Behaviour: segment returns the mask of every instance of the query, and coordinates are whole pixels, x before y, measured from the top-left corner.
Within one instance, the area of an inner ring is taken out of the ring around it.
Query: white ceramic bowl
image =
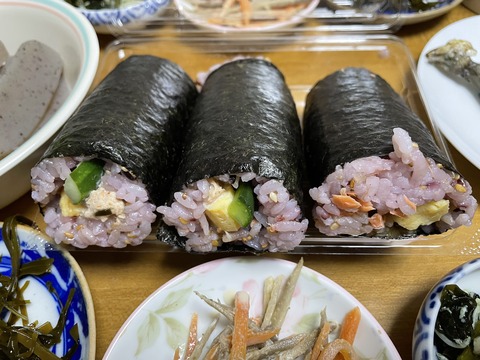
[[[465,291],[472,291],[480,295],[480,257],[461,265],[451,271],[440,280],[431,290],[426,297],[421,307],[417,317],[414,329],[413,337],[412,360],[437,360],[436,353],[436,349],[434,343],[434,332],[437,315],[439,311],[441,303],[440,299],[443,288],[449,284],[455,284]]]
[[[17,199],[30,190],[30,170],[45,150],[49,142],[85,97],[94,79],[98,65],[99,55],[99,45],[96,33],[90,22],[75,8],[62,0],[18,0],[14,1],[0,1],[0,39],[5,45],[10,54],[14,54],[22,43],[28,40],[37,40],[53,48],[63,58],[65,79],[71,90],[63,104],[51,118],[43,126],[18,148],[0,161],[0,208],[4,207]]]
[[[108,9],[92,10],[80,8],[79,9],[88,19],[93,25],[98,33],[111,33],[116,34],[135,27],[141,26],[143,21],[151,19],[165,11],[171,0],[144,0],[127,6],[115,9]]]

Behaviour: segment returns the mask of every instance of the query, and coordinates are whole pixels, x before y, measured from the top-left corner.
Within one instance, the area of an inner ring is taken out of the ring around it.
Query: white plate
[[[198,266],[179,275],[161,287],[146,299],[130,316],[116,335],[104,356],[104,360],[125,359],[155,359],[160,353],[165,360],[173,358],[174,349],[179,345],[185,343],[192,314],[197,312],[199,320],[199,333],[203,332],[213,318],[215,312],[192,292],[195,290],[213,299],[217,299],[224,303],[231,304],[235,292],[242,289],[250,293],[251,315],[259,314],[261,307],[262,285],[265,278],[282,274],[289,275],[296,264],[285,260],[261,257],[235,257],[216,260]],[[347,312],[355,306],[359,306],[362,316],[357,336],[354,345],[361,358],[392,359],[400,359],[398,352],[381,326],[362,304],[357,301],[352,295],[331,280],[308,268],[303,267],[292,302],[284,324],[280,337],[296,332],[307,331],[311,328],[312,320],[325,307],[329,319],[341,322]]]
[[[480,98],[462,81],[448,75],[426,60],[426,53],[435,48],[445,45],[451,39],[463,39],[471,42],[474,48],[480,52],[480,16],[473,16],[454,23],[446,27],[432,37],[421,53],[418,64],[418,74],[420,86],[428,109],[433,120],[444,135],[459,152],[478,168],[480,168],[480,146],[478,146],[478,136],[480,132]],[[478,56],[473,60],[479,62]]]
[[[441,294],[444,287],[449,284],[457,284],[462,290],[474,292],[480,295],[480,257],[461,265],[452,270],[441,279],[431,290],[425,298],[417,317],[414,330],[413,339],[412,358],[415,360],[437,360],[434,343],[434,331],[437,315],[439,311],[441,303]]]
[[[311,0],[306,7],[303,8],[280,20],[267,20],[258,25],[253,25],[245,27],[238,27],[212,23],[204,15],[197,12],[191,0],[174,0],[175,5],[178,10],[179,14],[197,26],[204,29],[222,33],[232,33],[236,34],[255,33],[262,31],[267,31],[278,30],[291,27],[299,23],[316,8],[320,0]]]

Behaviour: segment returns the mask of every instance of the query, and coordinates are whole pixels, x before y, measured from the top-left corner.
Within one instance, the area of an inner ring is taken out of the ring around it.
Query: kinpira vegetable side
[[[437,145],[429,129],[383,78],[365,68],[349,67],[335,72],[318,81],[307,96],[304,117],[304,130],[305,152],[311,187],[309,194],[315,202],[313,213],[315,225],[321,233],[329,236],[346,235],[357,236],[361,235],[396,238],[413,237],[423,234],[439,233],[464,225],[470,225],[477,206],[471,187]]]
[[[281,72],[270,62],[263,59],[246,58],[227,62],[209,74],[203,86],[186,129],[185,144],[180,165],[172,187],[172,200],[168,205],[159,207],[163,222],[159,228],[158,237],[161,241],[181,246],[189,251],[206,252],[236,248],[256,252],[293,250],[303,239],[309,222],[302,213],[302,184],[304,167],[300,124],[294,101]]]
[[[194,83],[180,66],[164,58],[146,55],[130,57],[118,64],[92,92],[68,121],[42,157],[41,161],[32,169],[32,197],[42,208],[47,227],[46,232],[58,243],[62,242],[82,248],[92,245],[107,247],[124,247],[129,244],[137,245],[151,233],[156,216],[155,208],[167,199],[173,175],[178,162],[184,127],[198,93]]]

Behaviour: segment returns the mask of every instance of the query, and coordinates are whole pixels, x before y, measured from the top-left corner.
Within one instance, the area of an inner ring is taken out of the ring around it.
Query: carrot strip
[[[198,340],[189,359],[192,360],[199,360],[207,342],[208,341],[218,322],[219,317],[218,316],[213,319],[213,320],[202,335],[199,341]]]
[[[319,360],[346,359],[344,360],[358,359],[355,353],[352,345],[347,341],[343,339],[335,339],[335,340],[327,344],[322,352],[318,358]]]
[[[250,328],[247,330],[246,339],[246,343],[247,347],[250,346],[255,345],[262,344],[271,339],[279,333],[280,329],[274,329],[255,331]],[[230,334],[228,337],[230,344],[232,341],[232,337]]]
[[[198,340],[198,334],[197,336],[198,328],[198,315],[197,313],[193,313],[190,324],[187,341],[186,348],[183,358],[184,360],[188,360],[191,356],[194,350]]]
[[[247,343],[247,337],[249,314],[249,296],[247,292],[243,291],[238,291],[235,296],[235,305],[234,326],[232,335],[232,339],[231,350],[229,360],[242,360],[246,359]]]
[[[327,321],[322,327],[319,333],[314,345],[312,349],[311,359],[316,360],[320,355],[324,348],[328,342],[328,336],[330,332],[330,323]]]
[[[212,345],[205,356],[205,360],[215,360],[218,358],[219,346],[220,346],[218,342],[217,344]]]
[[[242,15],[242,24],[246,26],[248,26],[250,24],[250,20],[252,15],[252,9],[251,5],[250,0],[238,0],[240,7]]]
[[[341,328],[339,338],[348,341],[352,346],[358,329],[361,318],[361,314],[360,310],[358,306],[356,306],[346,315]]]
[[[177,347],[174,353],[173,360],[180,360],[180,349],[181,348]]]
[[[247,346],[249,346],[263,343],[277,335],[279,333],[280,329],[263,330],[258,332],[253,331],[250,329],[248,329],[247,334]]]

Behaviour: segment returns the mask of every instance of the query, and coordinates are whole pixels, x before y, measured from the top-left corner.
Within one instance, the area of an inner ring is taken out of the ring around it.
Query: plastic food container
[[[105,48],[103,60],[100,64],[94,86],[120,62],[131,55],[148,54],[166,58],[180,65],[195,80],[198,74],[209,70],[212,66],[226,61],[236,56],[263,57],[274,63],[284,75],[295,100],[300,119],[302,117],[307,93],[318,80],[335,71],[349,66],[364,67],[381,76],[402,96],[407,103],[430,127],[441,148],[448,154],[448,150],[440,133],[431,123],[417,83],[415,64],[407,47],[399,38],[389,35],[300,35],[294,31],[287,36],[272,36],[268,34],[251,38],[204,37],[195,33],[177,32],[169,32],[162,36],[134,37],[129,36],[119,38],[111,43]],[[442,234],[405,239],[387,239],[363,237],[327,237],[319,233],[312,225],[304,241],[293,253],[360,254],[395,254],[410,253],[421,249],[423,254],[427,251],[438,253],[440,248],[450,252],[448,245],[455,229]],[[155,229],[142,245],[130,250],[150,249],[151,245],[163,251],[177,251],[155,239]]]
[[[248,25],[231,25],[217,22],[216,14],[222,9],[218,8],[207,14],[196,11],[196,5],[203,1],[183,0],[172,0],[169,6],[157,16],[152,16],[146,19],[139,19],[135,23],[123,21],[121,17],[113,19],[106,18],[102,26],[103,32],[112,34],[117,37],[156,36],[167,33],[189,33],[195,36],[210,37],[220,36],[228,38],[264,34],[268,34],[272,36],[283,36],[293,32],[298,34],[310,32],[321,33],[368,33],[393,32],[399,29],[404,23],[408,23],[411,15],[408,6],[408,0],[292,0],[287,3],[294,5],[303,4],[301,8],[283,15],[266,13],[256,14],[254,9]],[[265,3],[274,4],[277,0],[265,0]],[[449,2],[459,0],[444,0]]]

